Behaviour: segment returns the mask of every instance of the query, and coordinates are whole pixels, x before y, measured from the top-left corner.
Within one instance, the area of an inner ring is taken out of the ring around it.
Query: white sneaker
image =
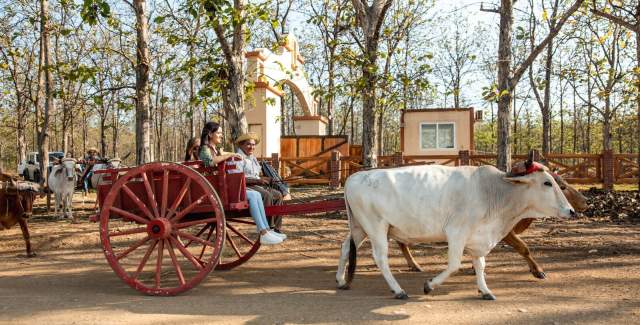
[[[260,243],[264,245],[273,245],[282,243],[283,239],[282,239],[278,236],[274,235],[271,231],[266,231],[268,232],[260,236]]]
[[[287,237],[287,235],[283,233],[279,233],[273,230],[268,231],[270,232],[274,235],[280,238],[284,241]]]

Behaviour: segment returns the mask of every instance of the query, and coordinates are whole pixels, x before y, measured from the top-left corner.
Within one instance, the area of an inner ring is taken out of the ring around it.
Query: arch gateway
[[[255,87],[248,92],[245,102],[245,110],[249,131],[259,134],[262,140],[257,147],[255,152],[258,157],[267,157],[280,152],[281,123],[280,110],[283,93],[281,85],[285,84],[290,86],[301,105],[304,116],[294,116],[296,135],[326,135],[327,118],[318,115],[318,103],[313,94],[313,88],[306,78],[303,67],[304,61],[298,50],[298,42],[291,33],[283,37],[283,43],[273,52],[265,48],[259,48],[246,53],[247,65],[247,81]]]

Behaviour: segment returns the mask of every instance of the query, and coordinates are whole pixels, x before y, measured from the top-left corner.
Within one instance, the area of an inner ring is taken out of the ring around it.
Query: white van
[[[23,176],[25,180],[36,182],[39,182],[41,177],[39,169],[40,164],[38,157],[38,152],[28,152],[26,161],[22,161],[18,166],[17,170],[18,174]],[[56,160],[64,159],[64,152],[55,151],[53,152],[49,152],[49,171],[52,167],[52,163]]]

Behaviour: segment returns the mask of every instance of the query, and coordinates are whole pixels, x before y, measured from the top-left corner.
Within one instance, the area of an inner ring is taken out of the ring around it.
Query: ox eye
[[[550,181],[546,181],[545,180],[544,185],[551,187],[552,187],[552,183]]]

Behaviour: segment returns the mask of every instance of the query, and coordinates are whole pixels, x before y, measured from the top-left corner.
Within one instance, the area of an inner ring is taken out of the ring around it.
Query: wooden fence
[[[572,184],[602,184],[606,188],[612,188],[613,184],[634,184],[638,182],[639,169],[636,154],[614,154],[610,152],[605,152],[601,154],[551,154],[546,155],[544,162],[548,167]],[[281,158],[276,154],[267,159],[276,167],[287,182],[293,184],[327,184],[333,186],[338,186],[344,182],[348,176],[362,169],[361,156],[342,156],[340,152],[334,150],[330,156],[290,158]],[[469,165],[476,166],[496,164],[496,154],[478,154],[467,151],[461,151],[456,155],[416,155],[406,156],[400,153],[390,156],[378,156],[378,167],[382,168],[416,164],[437,164],[453,166]],[[512,162],[524,161],[527,155],[512,155]]]

